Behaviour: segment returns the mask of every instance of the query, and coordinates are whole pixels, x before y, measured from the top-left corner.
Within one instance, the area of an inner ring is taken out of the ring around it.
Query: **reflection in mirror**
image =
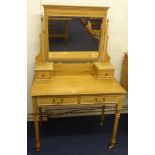
[[[50,53],[52,51],[56,52],[61,51],[59,52],[66,51],[75,51],[73,52],[80,51],[86,51],[84,52],[91,51],[98,51],[99,46],[100,30],[102,20],[99,18],[74,18],[68,17],[70,18],[65,18],[49,17],[48,20],[48,27],[49,49]]]

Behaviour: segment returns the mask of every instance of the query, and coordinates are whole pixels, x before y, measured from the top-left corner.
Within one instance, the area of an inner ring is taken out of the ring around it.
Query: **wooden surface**
[[[53,70],[53,63],[42,63],[38,64],[35,64],[35,69],[36,71],[41,70],[45,70],[43,71],[48,70]]]
[[[51,76],[49,71],[38,71],[36,72],[35,73],[35,78],[38,79],[49,79]]]
[[[97,68],[99,70],[114,70],[115,69],[113,65],[109,63],[99,62],[95,62],[93,63]]]
[[[89,76],[92,72],[93,68],[93,63],[89,62],[81,63],[77,63],[71,62],[73,63],[54,63],[54,72],[55,76],[59,75],[63,76],[62,75],[85,75],[89,74]]]
[[[90,51],[84,52],[80,51],[72,52],[65,51],[67,52],[62,52],[56,51],[58,52],[50,51],[52,52],[48,52],[49,57],[49,61],[60,60],[58,61],[62,60],[60,61],[64,60],[62,61],[69,60],[73,60],[71,61],[78,60],[92,60],[97,61],[98,57],[98,52],[96,51]]]
[[[117,81],[113,79],[111,80],[99,80],[94,77],[91,75],[85,75],[81,76],[73,75],[72,76],[68,75],[65,76],[55,76],[53,80],[37,80],[33,81],[31,91],[31,96],[53,95],[66,95],[73,94],[71,95],[80,94],[109,94],[107,93],[114,94],[123,94],[127,92],[120,86],[120,85]]]
[[[103,16],[109,8],[110,7],[99,7],[83,6],[66,6],[62,5],[64,6],[56,5],[43,5],[44,9],[45,9],[45,13],[49,16],[54,16],[58,17],[56,16],[71,17],[94,17],[92,18],[97,17],[103,17]]]
[[[71,18],[64,18],[58,17],[60,18],[52,17],[47,18],[50,20],[55,20],[66,21],[67,20],[68,21],[73,19]]]
[[[106,27],[107,14],[106,12],[102,18],[102,21],[100,31],[99,47],[99,57],[98,61],[101,62],[102,62],[104,58],[103,57],[105,50],[104,52],[105,43],[104,45],[105,41]]]

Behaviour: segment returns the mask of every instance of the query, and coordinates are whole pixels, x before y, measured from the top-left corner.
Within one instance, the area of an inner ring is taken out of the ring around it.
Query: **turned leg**
[[[104,116],[105,109],[105,105],[102,106],[102,111],[100,123],[100,126],[103,126]]]
[[[120,115],[120,111],[123,105],[125,97],[123,94],[122,97],[121,95],[118,104],[117,102],[116,108],[115,117],[113,129],[112,137],[111,142],[111,146],[110,144],[109,149],[111,149],[115,147],[116,141],[116,137],[118,126]]]
[[[35,149],[36,151],[40,151],[40,147],[39,132],[39,128],[38,124],[39,118],[39,113],[38,115],[39,111],[37,104],[36,99],[35,97],[32,98],[33,106],[34,120],[35,135]]]
[[[110,144],[109,149],[111,149],[115,147],[116,141],[116,137],[118,125],[119,120],[120,116],[120,111],[118,110],[116,110],[115,117],[114,125],[113,130],[112,136],[111,145]]]

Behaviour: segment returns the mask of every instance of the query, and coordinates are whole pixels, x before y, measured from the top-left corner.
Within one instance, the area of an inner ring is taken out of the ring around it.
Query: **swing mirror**
[[[76,7],[63,6],[61,7],[56,6],[56,7],[45,5],[44,8],[44,15],[45,37],[45,47],[46,57],[47,61],[62,61],[69,60],[96,61],[100,59],[102,59],[104,43],[104,37],[106,26],[106,21],[105,17],[106,10],[109,8],[98,8]]]

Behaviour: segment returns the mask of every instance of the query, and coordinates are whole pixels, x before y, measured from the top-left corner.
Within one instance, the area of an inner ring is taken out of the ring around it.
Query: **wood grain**
[[[125,94],[126,92],[120,85],[117,81],[113,79],[109,80],[99,80],[94,77],[91,75],[85,75],[81,76],[75,75],[70,76],[69,74],[68,76],[62,75],[59,76],[55,76],[53,80],[34,80],[32,84],[31,92],[31,96],[35,96],[52,95],[69,95],[69,94],[73,95],[78,94],[109,94],[107,93],[114,94]]]

